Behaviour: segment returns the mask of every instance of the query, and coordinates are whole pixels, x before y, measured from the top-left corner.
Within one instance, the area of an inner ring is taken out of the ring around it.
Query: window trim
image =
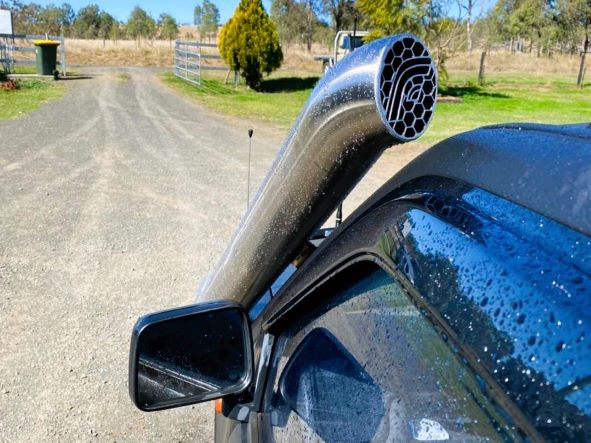
[[[428,303],[401,271],[397,270],[392,261],[377,253],[373,245],[366,245],[346,255],[330,266],[319,276],[313,280],[286,303],[278,306],[271,302],[257,321],[260,330],[272,334],[275,338],[269,370],[266,378],[261,389],[263,397],[260,410],[267,411],[271,400],[270,389],[277,369],[274,365],[279,337],[290,327],[297,323],[299,312],[316,308],[334,298],[320,295],[330,284],[342,284],[352,277],[346,273],[354,267],[367,265],[379,267],[393,279],[399,283],[411,301],[425,316],[435,330],[449,345],[456,348],[468,370],[483,380],[486,393],[510,416],[518,430],[528,436],[534,441],[543,441],[542,437],[530,421],[497,383],[479,361],[476,352],[461,342],[451,327],[437,310]],[[428,212],[422,207],[417,205],[409,194],[409,198],[401,197],[389,201],[374,208],[347,228],[363,223],[368,215],[385,205],[394,203]],[[342,248],[338,242],[332,242],[326,246],[338,249]],[[279,295],[275,301],[282,300]]]

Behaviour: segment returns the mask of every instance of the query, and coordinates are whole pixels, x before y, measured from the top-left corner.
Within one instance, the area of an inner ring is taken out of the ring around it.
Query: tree
[[[487,19],[497,41],[503,41],[510,40],[510,47],[512,51],[516,48],[521,51],[525,50],[524,38],[529,37],[529,47],[531,53],[536,43],[539,56],[543,47],[550,48],[558,39],[557,19],[554,0],[498,0]]]
[[[320,4],[318,0],[303,0],[304,20],[304,38],[308,52],[311,52],[312,45],[316,26],[318,22],[318,14],[321,8]]]
[[[62,31],[63,27],[62,20],[62,9],[53,5],[48,5],[48,6],[39,10],[38,20],[38,30],[43,33],[47,33],[53,35],[59,35]]]
[[[263,73],[267,74],[280,67],[283,57],[276,28],[264,9],[261,0],[241,0],[231,19],[221,28],[218,44],[221,56],[233,70],[241,72],[248,86],[254,89],[259,89]]]
[[[220,18],[219,10],[215,4],[208,0],[203,0],[202,6],[196,5],[194,12],[194,22],[199,31],[201,41],[205,35],[208,39],[216,39]]]
[[[116,21],[111,15],[104,11],[99,14],[99,22],[100,26],[99,28],[98,37],[103,40],[103,46],[105,46],[106,40],[111,36],[112,30],[115,25]]]
[[[319,14],[322,10],[322,6],[319,0],[273,0],[271,4],[271,15],[274,22],[276,23],[281,41],[290,44],[295,41],[306,44],[307,50],[311,51],[312,44],[321,30],[325,25],[319,19]]]
[[[589,41],[589,33],[591,30],[591,0],[559,0],[556,2],[557,16],[560,32],[560,39],[564,44],[568,46],[570,52],[576,52],[582,43],[584,47],[585,41]]]
[[[62,28],[64,35],[69,36],[71,32],[71,28],[76,16],[75,12],[72,6],[68,3],[63,3],[60,9],[60,24]]]
[[[335,33],[341,30],[347,29],[351,29],[354,23],[355,17],[357,13],[354,2],[353,0],[322,0],[322,8],[324,13],[330,15]]]
[[[453,18],[452,8],[457,6],[455,0],[387,0],[379,2],[368,0],[358,0],[357,6],[360,11],[366,15],[370,26],[370,39],[403,32],[412,32],[425,39],[431,48],[438,71],[440,84],[444,84],[447,78],[445,63],[451,53],[459,48],[459,29],[462,21],[458,18]]]
[[[466,13],[466,36],[467,48],[468,52],[472,52],[473,44],[472,39],[473,27],[473,23],[476,4],[478,3],[478,0],[459,0],[460,8],[465,9]]]
[[[30,32],[42,34],[47,33],[52,35],[69,34],[71,26],[75,18],[75,14],[71,6],[66,3],[59,7],[52,4],[43,7],[35,3],[21,4],[18,2],[13,2],[13,7],[17,8],[15,15],[15,22],[20,20],[22,24],[25,24],[24,28]]]
[[[98,5],[94,4],[87,5],[79,10],[73,23],[73,28],[75,36],[79,38],[83,38],[92,39],[97,38],[101,24],[100,15],[100,9]]]
[[[402,0],[384,0],[377,2],[374,0],[357,0],[357,9],[367,17],[371,30],[369,38],[373,39],[396,33],[407,32],[411,32],[423,36],[425,35],[425,29],[423,25],[423,18],[428,15],[429,2],[426,0],[414,0],[410,1]]]
[[[140,41],[142,38],[147,39],[152,39],[156,33],[156,23],[152,17],[144,10],[137,5],[132,11],[127,23],[127,30],[130,36],[134,38],[136,41]]]
[[[451,9],[456,5],[454,0],[431,0],[428,4],[425,10],[425,15],[422,19],[424,30],[422,35],[432,49],[433,56],[438,72],[439,84],[444,85],[448,79],[448,74],[445,64],[450,55],[459,48],[463,32],[460,32],[462,23],[460,19],[449,18],[453,15]]]
[[[582,42],[581,47],[581,58],[577,80],[577,85],[582,88],[584,81],[586,59],[586,55],[591,48],[591,0],[572,0],[561,2],[558,7],[560,12],[560,20],[563,24],[563,28],[571,30],[566,35],[570,34],[569,40],[573,41],[575,47],[578,47],[579,42]]]
[[[42,32],[39,26],[39,18],[42,8],[40,5],[34,3],[24,4],[17,2],[13,2],[11,9],[13,12],[13,21],[16,32],[25,33],[35,33]]]
[[[125,23],[117,21],[115,21],[112,26],[111,31],[109,36],[111,40],[117,41],[122,39],[125,38],[126,34],[126,27]]]
[[[301,39],[305,32],[305,10],[302,3],[295,0],[273,0],[271,4],[271,17],[276,25],[281,43],[289,45]]]
[[[538,54],[540,47],[539,41],[542,35],[542,31],[549,23],[546,5],[547,0],[522,0],[517,3],[516,7],[512,12],[509,18],[509,25],[513,33],[519,35],[530,35],[530,52],[533,51],[534,42],[538,41]]]
[[[322,21],[318,21],[317,25],[316,25],[313,38],[315,42],[320,43],[330,49],[334,41],[335,37],[334,29],[326,22]]]
[[[176,20],[170,14],[162,13],[159,18],[160,38],[169,40],[171,47],[172,45],[172,40],[175,40],[178,36],[180,32]]]

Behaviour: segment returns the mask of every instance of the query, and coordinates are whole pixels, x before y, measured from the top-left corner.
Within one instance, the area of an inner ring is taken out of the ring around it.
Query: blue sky
[[[166,2],[159,0],[146,0],[142,1],[136,0],[66,0],[34,0],[35,2],[45,6],[49,4],[60,4],[65,1],[71,4],[75,11],[89,4],[94,3],[98,4],[102,10],[105,10],[119,20],[126,21],[132,9],[138,5],[150,13],[156,19],[163,12],[169,13],[176,18],[179,23],[193,24],[193,11],[195,6],[202,3],[202,0],[174,0]],[[221,23],[225,23],[232,15],[240,0],[213,0],[220,10]],[[484,0],[477,3],[476,12],[488,9],[495,0]],[[268,13],[270,10],[271,0],[263,0],[263,4]],[[453,8],[452,15],[456,13],[456,8]]]
[[[150,13],[155,19],[163,12],[169,13],[176,18],[179,23],[193,23],[193,10],[196,5],[202,3],[202,0],[177,0],[165,2],[156,0],[141,1],[137,0],[48,0],[36,0],[35,2],[45,6],[49,4],[60,4],[65,1],[71,4],[76,12],[82,7],[92,3],[98,4],[102,10],[105,10],[119,20],[127,20],[130,13],[133,8],[138,5]],[[239,2],[239,0],[212,0],[219,7],[222,24],[230,18]],[[263,0],[264,7],[269,13],[270,5],[270,0]]]

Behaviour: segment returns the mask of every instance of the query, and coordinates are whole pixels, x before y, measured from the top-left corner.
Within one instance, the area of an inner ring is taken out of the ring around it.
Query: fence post
[[[201,65],[202,61],[201,57],[202,53],[202,48],[201,44],[198,44],[198,83],[200,87],[201,85]]]
[[[8,60],[7,63],[6,67],[7,69],[7,73],[13,73],[14,71],[14,64],[15,66],[14,58],[14,54],[13,54],[15,42],[14,36],[14,34],[10,40],[10,38],[6,40],[6,55]]]
[[[180,43],[178,39],[175,43],[175,53],[174,57],[175,69],[177,76],[181,75],[180,69],[180,65],[181,61],[179,56],[180,52]]]
[[[485,64],[486,50],[485,50],[481,52],[480,65],[478,77],[478,82],[481,87],[484,83],[485,68]]]
[[[577,80],[577,86],[579,87],[583,87],[584,81],[585,68],[586,54],[588,50],[589,46],[589,41],[587,37],[583,43],[583,49],[581,54],[581,58]]]
[[[65,77],[67,76],[66,64],[65,53],[65,39],[63,34],[61,34],[60,37],[61,49],[60,54],[61,58],[60,62],[62,70],[62,76]]]
[[[6,74],[7,69],[5,68],[7,56],[4,43],[0,39],[0,59],[1,59],[0,63],[1,73]]]
[[[185,78],[188,79],[188,51],[186,45],[185,48]]]

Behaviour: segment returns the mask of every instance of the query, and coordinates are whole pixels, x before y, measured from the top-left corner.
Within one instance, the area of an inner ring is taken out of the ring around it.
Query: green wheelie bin
[[[33,42],[36,47],[36,73],[42,75],[55,75],[56,71],[57,53],[57,48],[60,43],[52,40],[37,40]]]

